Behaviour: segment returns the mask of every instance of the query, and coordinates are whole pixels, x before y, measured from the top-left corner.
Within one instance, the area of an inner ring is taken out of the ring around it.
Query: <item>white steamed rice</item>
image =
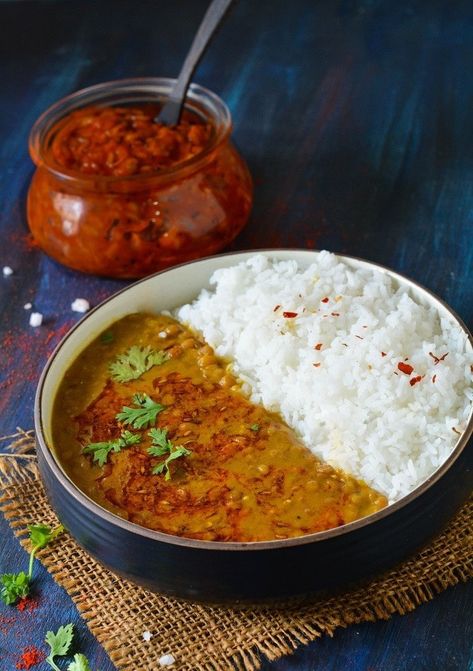
[[[279,413],[319,458],[362,479],[394,501],[405,495],[432,474],[448,457],[467,422],[473,400],[472,377],[473,351],[465,334],[454,321],[440,315],[435,307],[423,305],[413,298],[405,286],[400,287],[381,271],[354,269],[331,253],[321,252],[310,268],[300,268],[296,261],[273,261],[260,254],[230,268],[217,270],[211,279],[212,292],[204,290],[194,302],[179,309],[176,317],[201,333],[218,354],[233,361],[233,371],[242,381],[251,400]],[[409,376],[398,368],[398,363],[414,366]],[[298,317],[284,317],[282,312],[296,312]],[[415,384],[409,384],[417,375],[423,378]],[[436,363],[434,356],[439,358],[448,352],[447,357]]]

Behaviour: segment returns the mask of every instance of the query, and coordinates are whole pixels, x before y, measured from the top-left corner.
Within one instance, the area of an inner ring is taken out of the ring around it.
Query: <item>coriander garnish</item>
[[[110,371],[113,379],[118,382],[126,382],[136,379],[156,365],[160,365],[167,361],[169,356],[166,352],[153,350],[150,346],[141,347],[139,346],[131,346],[128,351],[117,356],[115,361],[110,364]]]
[[[56,633],[52,631],[48,631],[45,638],[45,642],[50,646],[50,653],[45,661],[56,671],[61,671],[54,661],[54,657],[67,655],[72,643],[73,635],[73,623],[68,624],[60,627]]]
[[[31,583],[33,572],[34,559],[37,551],[43,548],[55,539],[65,528],[61,525],[53,529],[48,526],[39,524],[41,525],[29,525],[28,527],[30,540],[33,546],[30,555],[28,574],[23,571],[16,574],[4,574],[0,576],[0,582],[2,585],[0,596],[7,605],[16,603],[20,599],[27,597],[30,591]]]
[[[260,429],[260,425],[258,423],[254,423],[249,427],[251,431],[256,432],[258,432]]]
[[[171,476],[169,465],[171,462],[181,457],[188,456],[193,452],[182,446],[173,444],[167,437],[167,429],[151,429],[148,433],[152,440],[152,446],[148,449],[148,453],[152,456],[160,457],[163,456],[168,455],[164,461],[153,468],[152,473],[155,474],[160,474],[165,473],[165,480],[169,480]]]
[[[112,332],[113,331],[104,331],[100,336],[100,342],[103,344],[111,344],[114,340],[114,336]]]
[[[157,415],[165,409],[165,406],[155,402],[146,394],[140,394],[138,393],[133,396],[133,403],[138,407],[132,407],[124,406],[121,412],[116,415],[116,419],[124,424],[130,425],[136,429],[146,428],[148,426],[155,423]]]
[[[69,665],[66,671],[92,671],[87,658],[83,653],[79,653],[74,655],[74,660]]]
[[[113,440],[87,444],[89,445],[83,448],[83,453],[93,453],[93,459],[101,468],[108,461],[108,455],[112,452],[118,453],[125,447],[139,443],[141,440],[141,435],[132,433],[128,429],[122,432],[119,438]]]

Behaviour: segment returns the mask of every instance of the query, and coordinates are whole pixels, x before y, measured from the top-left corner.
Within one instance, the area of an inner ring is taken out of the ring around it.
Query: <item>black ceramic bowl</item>
[[[38,386],[35,407],[35,421],[39,467],[50,502],[64,524],[80,545],[111,570],[151,590],[176,597],[216,603],[252,603],[285,600],[292,597],[308,597],[318,592],[338,588],[383,570],[404,559],[428,541],[443,527],[473,489],[473,419],[470,413],[468,425],[448,459],[430,478],[401,500],[370,516],[338,528],[292,539],[250,543],[201,541],[177,537],[146,529],[108,512],[81,492],[65,473],[55,455],[51,437],[51,416],[54,397],[63,374],[76,355],[112,322],[129,313],[139,311],[158,312],[176,307],[195,298],[217,268],[233,265],[255,253],[249,252],[219,256],[190,263],[149,277],[121,291],[90,312],[61,342],[45,367]],[[398,283],[406,287],[417,300],[435,306],[443,316],[456,322],[472,343],[471,336],[464,325],[449,308],[429,292],[402,276],[364,261],[344,257],[353,267],[374,268],[388,274]],[[272,250],[264,253],[276,259],[294,258],[302,265],[308,265],[318,252],[291,250]]]

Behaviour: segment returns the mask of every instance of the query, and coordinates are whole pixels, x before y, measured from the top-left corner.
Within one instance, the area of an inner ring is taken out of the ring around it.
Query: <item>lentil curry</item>
[[[319,461],[302,443],[280,417],[250,402],[243,394],[228,365],[191,331],[166,315],[132,314],[115,323],[85,349],[68,370],[58,390],[53,413],[53,441],[58,457],[72,480],[90,497],[108,510],[145,527],[175,535],[204,540],[248,542],[289,538],[336,527],[377,511],[387,504],[385,497],[353,477]]]

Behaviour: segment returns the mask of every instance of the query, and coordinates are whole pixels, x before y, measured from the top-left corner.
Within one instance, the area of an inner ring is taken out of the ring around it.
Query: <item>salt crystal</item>
[[[24,307],[25,310],[30,310],[32,307],[32,303],[28,302],[29,303],[25,303],[23,307]]]
[[[37,312],[33,312],[30,316],[29,322],[30,326],[35,327],[39,327],[42,323],[43,319],[43,315],[42,314]]]
[[[176,660],[172,654],[168,654],[161,656],[159,660],[159,664],[163,667],[168,666],[170,666],[175,663]]]
[[[152,636],[152,635],[150,631],[144,631],[142,635],[143,639],[148,642],[151,640]]]
[[[3,269],[3,276],[7,277],[12,275],[13,273],[13,269],[9,266],[4,266]]]
[[[72,311],[80,313],[84,313],[88,311],[90,308],[90,303],[86,299],[80,298],[76,298],[71,305],[71,307]]]

